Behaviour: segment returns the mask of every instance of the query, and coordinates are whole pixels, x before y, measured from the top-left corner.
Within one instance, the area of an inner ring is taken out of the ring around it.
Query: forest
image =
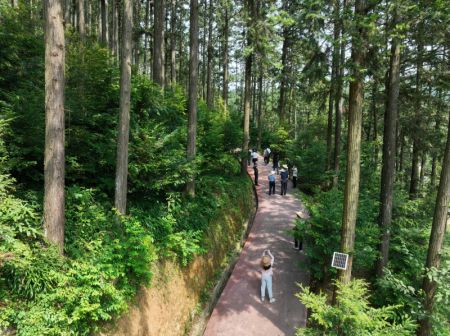
[[[297,196],[310,212],[310,220],[296,220],[297,231],[305,244],[309,284],[299,286],[297,297],[309,309],[307,327],[297,329],[297,335],[450,335],[450,236],[448,226],[450,207],[450,143],[449,74],[450,6],[445,0],[97,0],[0,0],[0,335],[95,335],[126,312],[140,287],[156,285],[151,281],[158,261],[170,259],[185,267],[211,247],[205,237],[210,222],[226,210],[238,214],[238,204],[251,202],[252,182],[247,173],[247,154],[253,147],[261,153],[269,146],[286,165],[299,167]],[[344,271],[330,267],[334,250],[349,254],[348,265]]]

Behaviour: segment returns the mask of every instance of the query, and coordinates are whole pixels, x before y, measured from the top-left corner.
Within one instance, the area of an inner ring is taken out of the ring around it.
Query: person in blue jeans
[[[261,301],[263,302],[265,298],[265,292],[267,288],[269,298],[269,302],[271,303],[275,302],[275,298],[273,297],[272,286],[272,280],[273,272],[272,267],[274,262],[274,258],[270,251],[271,250],[264,250],[261,261],[261,268],[262,266],[261,275]]]
[[[271,193],[275,194],[275,183],[276,179],[275,175],[275,171],[271,171],[271,172],[268,177],[269,183],[269,195],[273,194]]]

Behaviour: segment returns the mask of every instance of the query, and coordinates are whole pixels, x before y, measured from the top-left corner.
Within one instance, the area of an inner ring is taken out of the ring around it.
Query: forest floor
[[[258,161],[259,177],[259,184],[256,188],[258,199],[258,208],[252,228],[235,267],[208,322],[204,335],[208,336],[233,335],[250,335],[254,336],[265,335],[294,335],[296,328],[306,326],[306,309],[294,294],[300,291],[296,283],[307,284],[308,278],[304,253],[294,249],[293,239],[289,233],[292,230],[297,213],[301,216],[307,216],[307,212],[292,191],[292,183],[289,182],[287,195],[281,197],[279,175],[277,176],[276,189],[275,195],[268,196],[268,175],[271,171],[272,163],[265,165],[261,156]],[[260,260],[264,249],[270,249],[274,257],[273,295],[277,302],[268,303],[267,292],[265,301],[261,303],[260,294]],[[253,179],[253,168],[249,166],[247,170]]]

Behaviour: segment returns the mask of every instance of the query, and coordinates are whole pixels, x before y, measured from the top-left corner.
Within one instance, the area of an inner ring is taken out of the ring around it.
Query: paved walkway
[[[293,240],[286,231],[292,229],[297,212],[304,212],[303,205],[291,194],[292,186],[289,182],[287,195],[281,197],[279,175],[277,178],[275,195],[268,196],[268,182],[267,177],[271,169],[271,163],[265,167],[262,157],[258,159],[259,177],[259,186],[256,187],[259,203],[258,209],[253,226],[237,263],[208,322],[204,335],[209,336],[260,336],[295,335],[295,329],[306,324],[306,309],[294,295],[299,289],[295,282],[307,283],[307,273],[301,265],[304,260],[304,255],[293,248]],[[274,265],[273,292],[276,302],[271,304],[268,302],[267,295],[264,303],[260,301],[260,259],[264,249],[270,249],[275,259]],[[249,174],[253,179],[253,168],[248,167]]]

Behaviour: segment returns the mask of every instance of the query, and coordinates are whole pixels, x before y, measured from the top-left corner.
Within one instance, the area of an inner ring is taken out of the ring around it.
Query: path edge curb
[[[211,292],[210,298],[202,312],[196,317],[194,322],[187,335],[192,336],[201,336],[203,335],[210,317],[231,275],[240,256],[240,254],[247,240],[255,219],[257,211],[258,211],[259,203],[258,197],[255,185],[251,176],[247,170],[247,176],[252,184],[253,199],[254,205],[250,214],[247,220],[244,224],[245,229],[242,234],[239,243],[238,248],[235,249],[226,268],[222,272],[221,276]]]

